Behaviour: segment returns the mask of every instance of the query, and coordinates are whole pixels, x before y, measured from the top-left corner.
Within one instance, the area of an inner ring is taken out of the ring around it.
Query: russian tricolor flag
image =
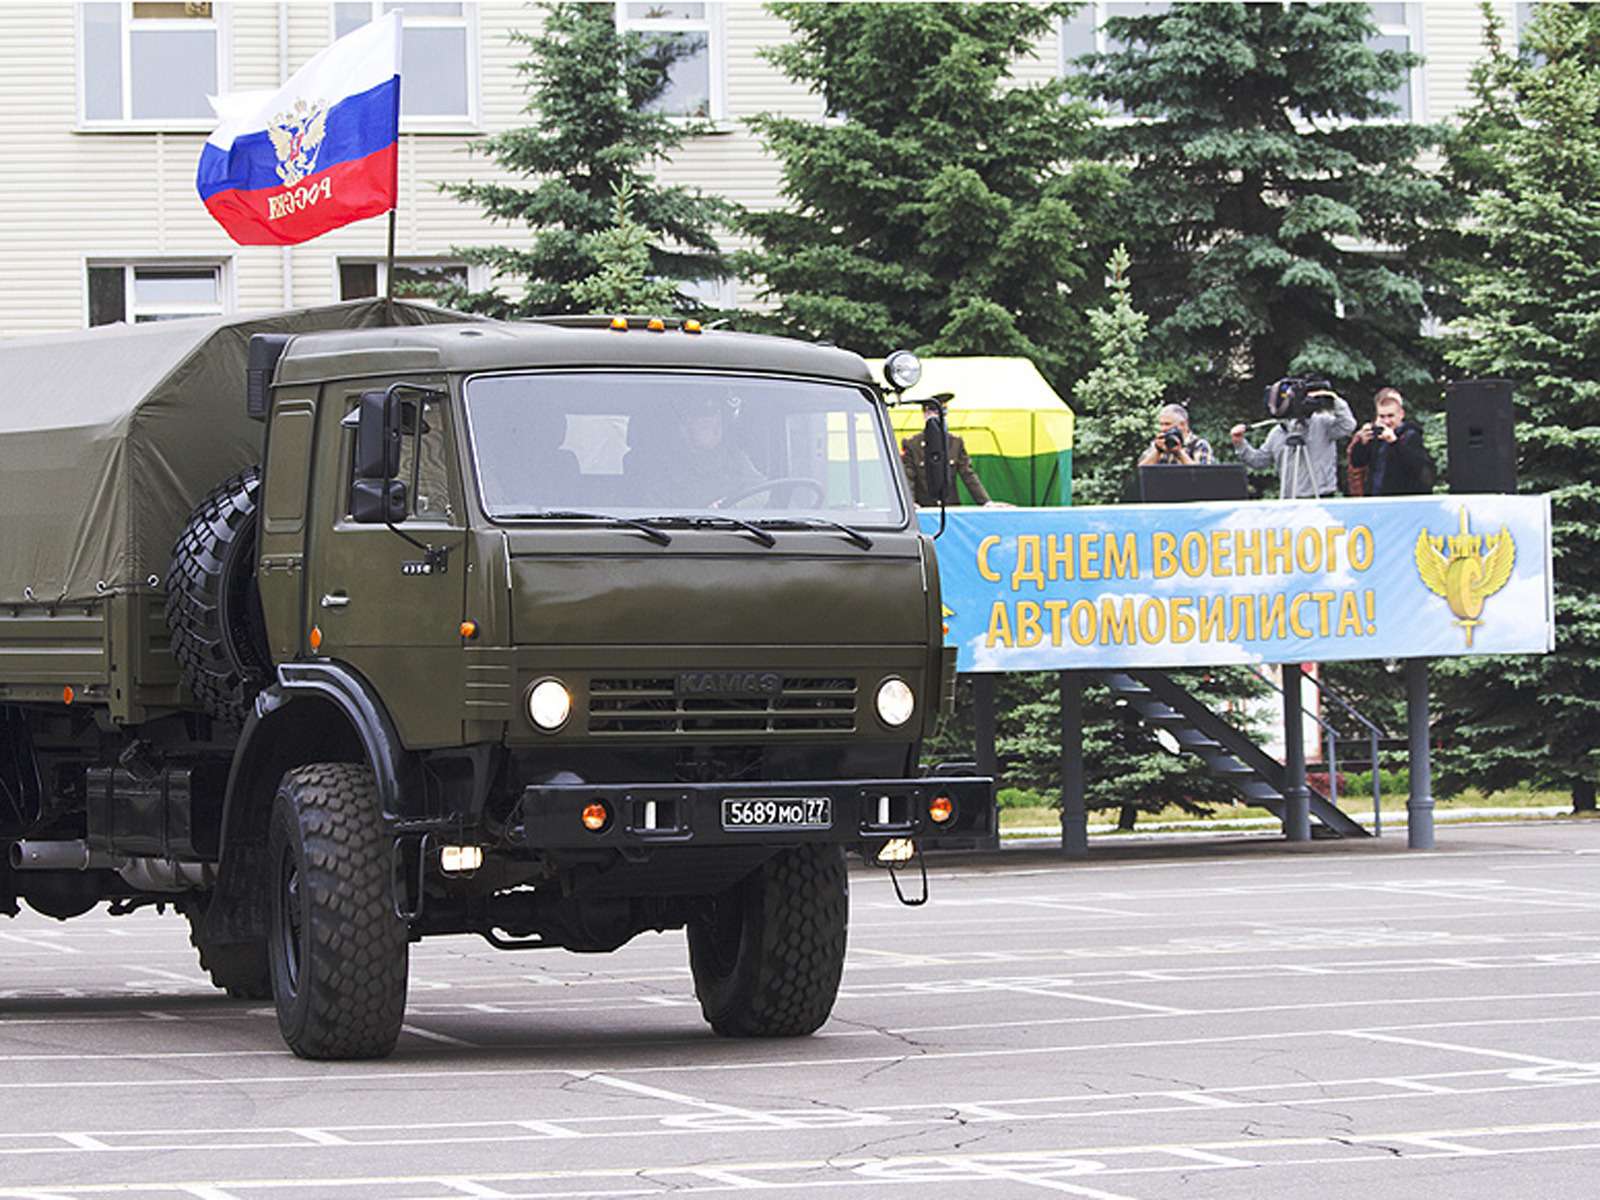
[[[357,220],[383,213],[395,207],[397,192],[397,150],[400,97],[400,14],[395,11],[345,36],[315,56],[277,92],[237,93],[212,101],[222,121],[204,145],[197,173],[197,188],[205,206],[238,244],[295,244]]]

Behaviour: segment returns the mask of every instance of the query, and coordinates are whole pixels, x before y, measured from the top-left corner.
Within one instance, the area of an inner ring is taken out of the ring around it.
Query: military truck
[[[402,1030],[410,942],[436,934],[478,934],[497,947],[612,951],[644,930],[686,929],[694,985],[706,1020],[722,1036],[804,1036],[830,1015],[841,973],[847,928],[847,849],[875,863],[904,864],[930,837],[979,837],[992,830],[991,786],[968,769],[918,771],[919,748],[953,682],[932,543],[915,525],[880,393],[861,358],[831,347],[699,328],[693,321],[620,319],[500,324],[402,303],[364,302],[257,317],[174,322],[0,344],[0,841],[0,909],[71,918],[108,901],[113,914],[159,904],[183,914],[211,981],[236,997],[273,998],[285,1042],[304,1058],[386,1056]]]

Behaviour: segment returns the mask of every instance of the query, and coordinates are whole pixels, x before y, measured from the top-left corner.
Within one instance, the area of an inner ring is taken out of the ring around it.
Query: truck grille
[[[856,724],[856,679],[849,677],[784,676],[779,694],[759,697],[704,697],[678,696],[673,677],[598,677],[590,678],[588,732],[598,735],[854,732]]]

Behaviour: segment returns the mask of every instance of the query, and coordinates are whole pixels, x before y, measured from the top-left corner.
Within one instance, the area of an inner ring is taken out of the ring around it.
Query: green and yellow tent
[[[1074,414],[1030,360],[1021,357],[924,357],[922,379],[890,413],[897,436],[903,440],[920,431],[924,422],[917,399],[940,393],[954,393],[947,410],[949,428],[963,439],[978,475],[992,499],[1025,506],[1065,506],[1071,503],[1071,468]],[[956,481],[961,503],[973,502],[963,483]],[[881,362],[873,362],[874,372],[881,381]]]

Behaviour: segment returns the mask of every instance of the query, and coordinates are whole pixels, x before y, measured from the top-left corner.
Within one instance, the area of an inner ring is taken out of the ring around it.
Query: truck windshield
[[[465,391],[471,445],[485,510],[492,519],[530,518],[577,511],[612,517],[735,513],[743,520],[816,519],[859,525],[902,527],[906,516],[893,473],[901,470],[879,406],[864,391],[842,384],[679,372],[569,372],[473,377]]]

